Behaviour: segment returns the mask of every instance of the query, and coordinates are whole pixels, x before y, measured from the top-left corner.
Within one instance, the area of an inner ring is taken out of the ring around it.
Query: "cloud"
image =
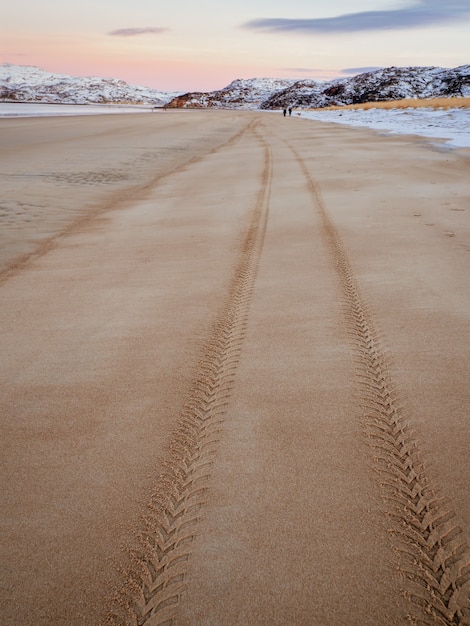
[[[371,72],[383,69],[383,66],[366,66],[364,67],[346,68],[337,70],[335,69],[315,68],[295,67],[288,67],[280,68],[282,72],[286,72],[290,75],[295,74],[293,75],[303,74],[308,76],[315,80],[323,81],[346,76],[353,76],[369,72]]]
[[[371,72],[383,69],[383,67],[375,66],[372,66],[368,67],[347,68],[340,70],[340,73],[344,75],[356,75],[364,73]]]
[[[112,31],[107,34],[111,36],[126,37],[131,37],[144,35],[151,34],[161,34],[170,30],[166,28],[148,27],[142,28],[124,28]]]
[[[289,67],[291,68],[282,68],[283,71],[299,73],[316,73],[325,71],[326,70],[315,68],[305,68],[299,67],[295,68]]]
[[[468,0],[451,0],[447,2],[443,0],[421,0],[410,5],[395,9],[359,12],[340,15],[335,17],[314,19],[292,19],[276,18],[257,19],[246,23],[242,26],[248,29],[271,33],[296,33],[319,34],[345,33],[366,31],[396,30],[425,27],[458,21],[470,16],[470,4]]]

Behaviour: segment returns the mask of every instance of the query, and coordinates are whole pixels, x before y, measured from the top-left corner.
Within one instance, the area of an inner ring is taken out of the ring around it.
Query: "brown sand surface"
[[[127,624],[200,626],[470,624],[470,339],[470,184],[468,151],[444,151],[416,137],[381,137],[375,132],[256,113],[167,111],[150,115],[0,120],[0,273],[2,474],[1,625],[68,625]]]

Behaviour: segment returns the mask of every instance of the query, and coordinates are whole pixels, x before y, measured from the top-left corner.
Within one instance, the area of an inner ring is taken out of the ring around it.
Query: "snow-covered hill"
[[[92,77],[74,77],[66,75],[47,72],[37,67],[2,64],[0,68],[0,101],[33,102],[74,104],[103,103],[150,104],[154,106],[161,106],[170,101],[177,94],[167,92],[163,92],[146,87],[132,86],[121,80]]]
[[[433,67],[392,67],[365,73],[350,78],[338,79],[323,83],[308,81],[299,81],[282,91],[273,94],[260,105],[264,109],[273,109],[288,106],[305,106],[315,108],[337,105],[357,104],[367,102],[390,101],[408,98],[421,98],[463,96],[470,96],[470,64],[452,69]]]
[[[235,80],[227,86],[220,90],[206,93],[198,92],[188,93],[175,97],[167,106],[170,108],[215,108],[238,109],[256,109],[260,107],[261,103],[275,93],[290,87],[296,82],[292,79],[254,78],[250,79],[239,79]]]

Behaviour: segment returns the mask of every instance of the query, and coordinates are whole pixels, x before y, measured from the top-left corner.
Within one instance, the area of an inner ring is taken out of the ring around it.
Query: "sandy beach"
[[[117,626],[327,626],[470,625],[470,150],[448,150],[418,136],[381,136],[378,132],[269,113],[177,110],[145,114],[56,118],[0,119],[0,380],[2,511],[0,623],[5,626]]]

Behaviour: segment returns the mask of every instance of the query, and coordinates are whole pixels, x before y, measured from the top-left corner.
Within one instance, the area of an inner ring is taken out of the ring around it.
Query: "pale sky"
[[[167,91],[206,91],[222,88],[236,78],[268,77],[328,79],[380,67],[409,65],[453,67],[470,63],[470,0],[282,0],[238,0],[231,2],[203,0],[8,0],[2,9],[0,24],[0,62],[21,65],[34,65],[46,70],[78,76],[117,77],[135,85],[148,86]]]

